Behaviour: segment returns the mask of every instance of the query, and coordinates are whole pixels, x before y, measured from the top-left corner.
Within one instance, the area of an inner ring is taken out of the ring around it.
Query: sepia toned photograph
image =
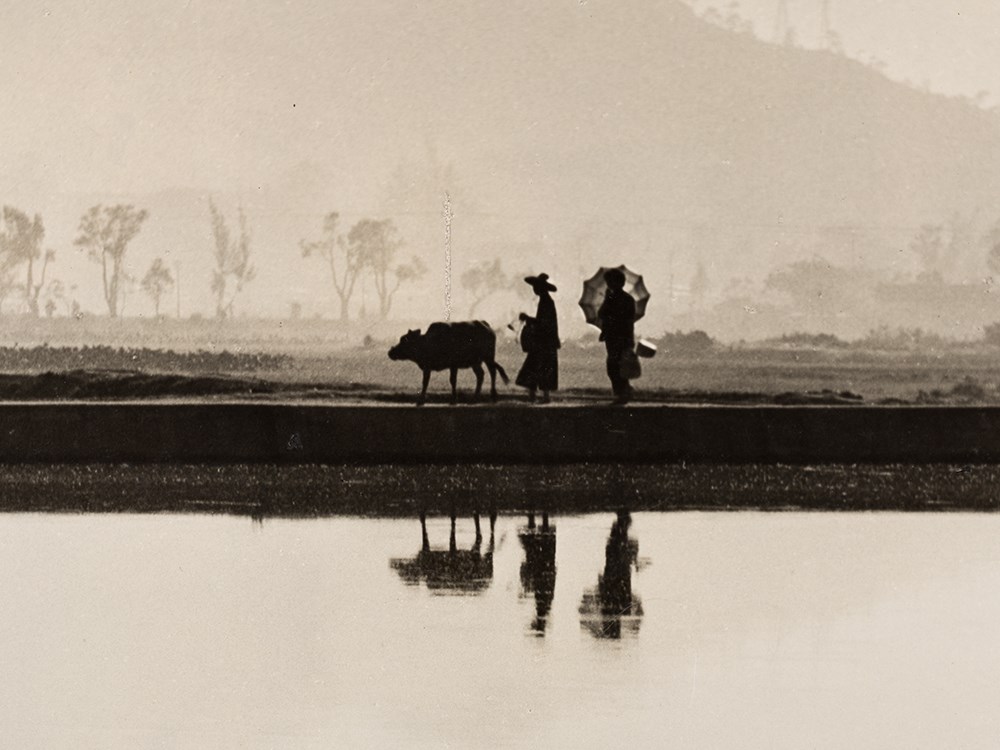
[[[49,4],[5,2],[0,29],[0,746],[20,749],[539,748],[995,749],[1000,732],[1000,52],[996,0],[360,0],[55,0]]]

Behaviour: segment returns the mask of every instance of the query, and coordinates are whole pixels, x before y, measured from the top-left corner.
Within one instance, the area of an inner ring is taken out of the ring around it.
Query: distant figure
[[[525,595],[534,594],[536,615],[531,624],[532,631],[541,637],[545,633],[548,616],[554,596],[556,572],[555,558],[556,548],[556,528],[549,524],[548,512],[543,512],[541,527],[536,526],[534,513],[529,514],[527,527],[520,529],[518,535],[525,552],[525,559],[520,568],[520,575],[522,591]]]
[[[621,361],[623,353],[634,349],[634,327],[636,310],[635,299],[623,290],[626,280],[624,273],[618,269],[612,268],[603,275],[608,288],[605,298],[598,311],[598,317],[601,323],[601,331],[600,340],[605,342],[607,356],[606,365],[607,371],[617,403],[627,403],[632,396],[632,389],[628,379],[621,375]]]
[[[643,613],[641,600],[632,592],[631,579],[631,567],[638,562],[638,542],[629,538],[628,534],[631,523],[631,517],[627,510],[619,510],[617,519],[612,526],[606,546],[606,560],[603,574],[599,576],[597,588],[585,590],[579,609],[582,626],[586,628],[597,638],[617,639],[621,637],[623,625],[632,635],[637,634]]]
[[[524,324],[522,335],[522,346],[527,353],[525,361],[515,381],[517,385],[528,388],[530,401],[535,401],[537,389],[542,391],[541,403],[548,403],[550,399],[550,391],[558,389],[558,350],[561,346],[558,333],[558,323],[555,304],[550,294],[558,289],[548,281],[548,275],[543,273],[536,276],[525,277],[525,282],[532,286],[533,291],[539,298],[535,318],[521,312],[519,318]]]
[[[458,550],[456,542],[456,515],[452,511],[449,547],[448,551],[431,549],[426,527],[426,515],[421,511],[420,518],[422,534],[422,544],[420,552],[414,558],[395,558],[390,561],[391,566],[408,585],[416,585],[423,581],[430,592],[436,594],[476,595],[488,588],[493,578],[494,533],[496,513],[490,513],[490,538],[486,553],[481,552],[482,538],[479,512],[474,513],[476,536],[472,548],[468,550]]]
[[[431,372],[449,369],[453,404],[457,397],[457,370],[463,368],[471,368],[476,376],[476,399],[480,396],[484,378],[483,363],[488,368],[491,378],[491,398],[496,400],[496,376],[498,372],[505,383],[509,382],[506,372],[495,360],[496,334],[485,320],[461,322],[436,322],[431,324],[423,336],[419,329],[409,330],[387,354],[393,361],[408,360],[415,362],[423,373],[422,389],[417,404],[424,404]]]

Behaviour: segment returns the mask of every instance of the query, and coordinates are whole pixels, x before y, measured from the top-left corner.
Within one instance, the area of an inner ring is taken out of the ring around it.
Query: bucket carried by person
[[[643,358],[654,358],[657,352],[657,348],[655,344],[645,339],[640,339],[636,347],[636,355]]]

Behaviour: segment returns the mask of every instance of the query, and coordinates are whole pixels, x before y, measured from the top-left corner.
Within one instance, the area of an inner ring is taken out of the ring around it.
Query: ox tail
[[[505,385],[508,385],[510,381],[503,367],[498,363],[494,360],[494,365],[502,380]]]

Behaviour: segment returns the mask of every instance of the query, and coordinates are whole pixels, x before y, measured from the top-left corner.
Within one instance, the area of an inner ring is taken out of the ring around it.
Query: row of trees
[[[406,263],[395,264],[395,258],[403,243],[392,219],[360,219],[345,235],[341,232],[339,212],[330,212],[324,219],[321,239],[312,241],[300,240],[301,256],[320,258],[328,268],[332,287],[340,303],[340,320],[349,319],[349,304],[361,278],[366,272],[371,276],[378,300],[378,314],[383,319],[389,315],[394,296],[402,284],[420,278],[428,271],[421,259],[415,255]]]
[[[56,311],[59,302],[66,303],[66,291],[62,280],[53,279],[46,284],[47,271],[56,258],[55,250],[44,248],[45,228],[41,215],[30,216],[17,208],[4,205],[0,230],[0,307],[14,293],[20,294],[28,313],[37,316],[41,314],[40,298],[45,297],[45,312],[50,316]],[[129,244],[139,232],[148,213],[126,205],[107,206],[97,205],[88,210],[81,219],[74,245],[101,266],[103,297],[113,318],[119,314],[126,287],[132,280],[125,268],[125,257]],[[163,286],[172,279],[158,258],[143,284],[145,290],[150,283],[156,292],[157,307]],[[79,311],[75,301],[71,312]]]
[[[403,243],[392,219],[361,219],[345,235],[340,232],[339,215],[332,212],[325,218],[321,240],[300,242],[303,257],[320,257],[329,268],[333,291],[339,300],[341,319],[348,319],[350,299],[362,276],[370,273],[379,302],[379,316],[388,317],[393,299],[400,286],[425,274],[427,269],[417,255],[405,264],[394,262]],[[40,315],[40,299],[46,298],[45,311],[51,317],[59,301],[66,302],[65,285],[55,278],[46,285],[46,275],[57,254],[53,249],[44,249],[45,228],[41,216],[31,217],[18,209],[4,205],[0,230],[0,307],[13,294],[20,295],[29,314]],[[131,205],[94,205],[81,217],[74,246],[101,268],[102,295],[110,317],[120,317],[127,293],[136,280],[127,270],[126,259],[129,248],[148,218],[148,212]],[[236,297],[257,277],[252,259],[252,236],[246,214],[240,206],[234,228],[211,198],[208,206],[212,240],[213,269],[210,288],[214,298],[216,318],[223,319],[233,317]],[[141,290],[151,299],[158,317],[162,302],[178,282],[162,258],[156,257],[140,281]],[[80,310],[74,301],[73,312]]]
[[[39,299],[45,286],[45,277],[49,266],[55,259],[55,251],[43,248],[45,231],[41,217],[36,214],[33,218],[13,207],[4,206],[2,210],[3,231],[0,231],[0,305],[14,292],[21,292],[29,310],[35,315],[39,315]]]

